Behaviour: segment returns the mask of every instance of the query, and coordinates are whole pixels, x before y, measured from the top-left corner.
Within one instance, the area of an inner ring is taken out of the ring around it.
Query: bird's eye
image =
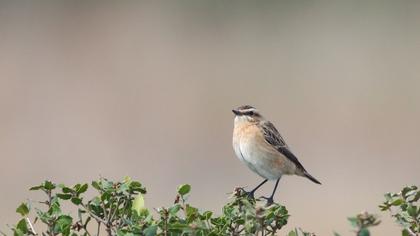
[[[249,111],[248,114],[248,115],[253,116],[254,114],[254,112],[253,111]]]

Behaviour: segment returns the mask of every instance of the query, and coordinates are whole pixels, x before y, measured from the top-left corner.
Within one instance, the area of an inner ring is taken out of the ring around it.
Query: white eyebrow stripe
[[[250,109],[241,110],[241,112],[245,112],[244,113],[252,111],[256,111],[256,109],[254,108],[248,108]]]

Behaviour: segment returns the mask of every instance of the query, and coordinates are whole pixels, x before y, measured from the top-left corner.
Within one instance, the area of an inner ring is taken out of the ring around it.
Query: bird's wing
[[[307,172],[306,171],[295,155],[291,152],[284,140],[278,131],[273,124],[269,121],[266,121],[261,124],[261,129],[262,129],[265,140],[271,145],[279,152],[282,154],[292,162],[296,165],[297,168],[305,172]]]

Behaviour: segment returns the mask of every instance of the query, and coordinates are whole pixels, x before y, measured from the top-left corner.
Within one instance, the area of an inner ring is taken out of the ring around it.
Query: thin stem
[[[97,221],[102,223],[106,225],[107,223],[106,221],[95,214],[91,211],[90,210],[87,206],[82,203],[81,202],[81,206],[89,213],[89,215]]]
[[[38,235],[37,234],[33,226],[33,225],[28,217],[25,218],[28,225],[29,225],[31,233],[30,231],[30,233],[34,235]]]
[[[108,235],[108,236],[112,236],[112,234],[111,227],[108,225],[106,225],[106,231]]]
[[[84,227],[84,229],[85,233],[89,236],[91,236],[90,232],[88,231],[86,227]]]
[[[82,218],[81,220],[80,218],[80,223],[83,227],[83,231],[84,230],[86,235],[91,236],[91,234],[87,228],[87,224],[83,224]]]
[[[265,235],[264,232],[265,227],[264,222],[264,217],[261,217],[261,225],[262,235],[264,236]]]
[[[411,236],[417,236],[417,234],[413,232],[410,228],[405,229],[407,230],[407,231],[410,235]]]
[[[168,223],[166,218],[165,217],[164,226],[164,235],[167,236],[167,230],[168,232],[167,225]]]
[[[48,206],[48,210],[51,209],[52,203],[52,191],[50,190],[46,190],[48,191],[45,191],[48,197],[47,206]],[[50,222],[48,222],[48,232],[47,230],[48,235],[53,236],[54,236],[53,229],[53,224]]]
[[[103,210],[104,214],[104,218],[107,219],[108,217],[108,216],[105,205],[103,201],[101,201],[101,203]]]
[[[168,214],[169,214],[167,210],[168,209],[163,209],[164,213],[163,211],[164,217],[164,227],[163,232],[164,236],[167,236],[168,234]]]
[[[118,210],[119,207],[121,203],[121,198],[118,198],[117,202],[116,207],[113,212],[112,210],[112,206],[111,208],[108,220],[108,222],[112,222],[115,215]]]
[[[100,232],[101,222],[97,220],[96,219],[97,223],[97,226],[98,224],[97,229],[97,234],[95,235],[99,236]]]

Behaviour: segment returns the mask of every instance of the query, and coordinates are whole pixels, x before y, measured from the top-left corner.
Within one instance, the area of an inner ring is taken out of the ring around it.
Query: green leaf
[[[112,182],[105,179],[103,179],[100,181],[101,183],[102,190],[103,188],[105,191],[109,190],[113,188],[113,184]]]
[[[43,188],[43,185],[37,185],[39,186],[34,186],[29,189],[31,191],[38,190]]]
[[[86,192],[88,188],[88,185],[86,184],[84,184],[80,186],[81,187],[76,190],[78,195],[79,194]]]
[[[147,236],[155,236],[157,233],[158,226],[156,225],[152,225],[148,227],[144,230],[144,235]]]
[[[48,211],[49,214],[52,215],[57,215],[61,214],[61,210],[60,205],[58,202],[53,202],[51,205],[50,209]]]
[[[130,184],[132,181],[131,177],[127,176],[125,176],[123,180],[124,183],[126,183]]]
[[[117,233],[116,231],[117,235],[118,236],[124,236],[125,234],[121,229],[117,229]]]
[[[135,210],[139,215],[141,211],[144,207],[144,199],[141,193],[139,193],[134,199],[132,205],[132,210]]]
[[[402,236],[410,236],[410,234],[407,229],[404,229],[402,232]]]
[[[143,194],[147,193],[146,192],[145,188],[144,188],[140,182],[136,181],[131,181],[129,185],[130,189],[133,192],[131,193],[135,193],[139,192]]]
[[[192,222],[196,217],[198,213],[198,209],[189,205],[188,203],[186,206],[186,210],[187,220],[190,222]]]
[[[101,199],[102,201],[106,201],[110,200],[111,196],[111,193],[109,192],[105,192],[101,195]]]
[[[405,201],[402,199],[398,199],[394,200],[391,204],[391,205],[396,206],[402,205],[401,204]]]
[[[16,212],[21,214],[22,217],[23,215],[23,217],[29,214],[29,205],[28,207],[27,203],[21,203],[21,204],[16,210]]]
[[[417,214],[417,206],[411,205],[410,204],[407,208],[407,212],[411,217],[416,218]]]
[[[82,201],[82,199],[75,197],[71,199],[71,202],[75,204],[76,205],[80,205]]]
[[[89,201],[89,205],[96,206],[94,207],[100,206],[101,200],[101,199],[97,196],[95,197],[91,200]]]
[[[172,215],[176,215],[179,211],[181,209],[181,205],[180,204],[176,204],[174,205],[168,209],[170,214]]]
[[[189,184],[185,184],[178,187],[178,193],[182,196],[183,196],[189,193],[191,189],[191,186]]]
[[[96,189],[99,190],[101,190],[101,188],[100,184],[96,181],[92,181],[91,185]]]
[[[384,194],[384,196],[386,200],[386,201],[390,201],[392,198],[391,193],[387,192],[389,193]]]
[[[390,207],[390,206],[386,204],[382,204],[377,207],[379,207],[381,211],[385,211],[389,209]]]
[[[183,223],[179,222],[178,222],[171,224],[169,227],[170,229],[175,230],[181,230],[188,229],[188,224]]]
[[[26,236],[21,230],[17,229],[13,229],[14,233],[13,235],[16,236]]]
[[[406,199],[411,196],[415,194],[416,194],[417,186],[409,186],[411,187],[406,187],[401,191],[401,195],[402,195],[404,199]]]
[[[70,199],[72,196],[71,194],[56,194],[57,197],[61,199],[66,200]]]
[[[81,185],[80,183],[79,183],[75,185],[74,184],[73,188],[77,193],[78,189],[80,189]]]
[[[63,187],[62,188],[63,193],[75,193],[75,192],[72,188],[66,187],[65,186]]]
[[[25,219],[21,219],[16,226],[17,231],[18,230],[25,235],[28,234],[29,231],[28,228],[27,224]]]
[[[364,228],[360,230],[357,236],[370,236],[370,232],[365,228]]]
[[[46,181],[45,180],[44,185],[43,187],[47,190],[51,190],[55,189],[55,184],[54,184],[50,181]]]
[[[352,227],[357,228],[358,226],[358,219],[355,217],[349,217],[348,220],[350,223]]]
[[[411,202],[417,202],[420,198],[420,191],[417,191],[416,195],[414,196],[412,200],[409,201]]]
[[[129,189],[129,185],[125,183],[124,183],[120,185],[118,189],[119,194],[120,193],[127,194],[127,192]]]
[[[210,219],[213,213],[214,212],[209,211],[205,211],[203,214],[203,215],[205,219],[206,220]]]
[[[65,236],[68,236],[70,233],[70,229],[72,224],[72,220],[73,220],[71,216],[66,215],[62,215],[60,216],[59,216],[56,222],[54,229],[55,232],[61,233]]]

